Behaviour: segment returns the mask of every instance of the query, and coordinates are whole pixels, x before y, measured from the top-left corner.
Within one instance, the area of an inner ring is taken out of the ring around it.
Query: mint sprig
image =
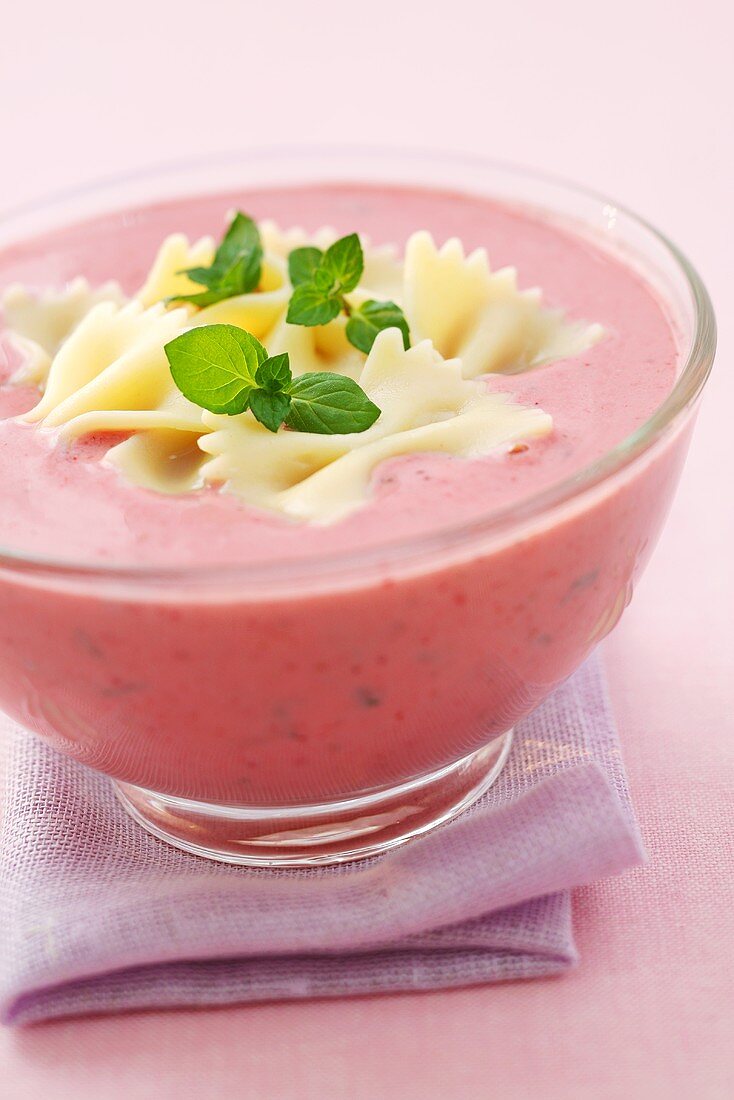
[[[257,369],[255,376],[256,387],[249,393],[249,406],[255,417],[272,432],[276,432],[287,417],[291,404],[291,398],[288,392],[292,379],[288,353],[283,353],[272,357],[266,358]]]
[[[346,335],[351,344],[366,354],[369,353],[379,332],[388,328],[398,328],[402,333],[404,348],[410,349],[410,337],[408,323],[400,307],[392,301],[368,300],[357,308],[353,309],[346,325]]]
[[[323,256],[322,250],[314,246],[297,248],[288,255],[288,267],[291,284],[295,288],[301,284],[312,281],[315,273],[319,267]]]
[[[288,263],[290,281],[294,289],[289,305],[286,319],[289,324],[308,326],[326,325],[341,313],[347,315],[346,336],[351,344],[368,355],[379,332],[387,328],[396,327],[401,331],[405,348],[410,348],[410,336],[407,322],[401,308],[395,302],[370,300],[357,307],[347,302],[346,295],[357,287],[364,271],[364,256],[359,236],[355,233],[336,240],[325,252],[312,246],[295,249],[289,254]]]
[[[291,401],[290,410],[285,420],[286,425],[294,430],[320,434],[351,434],[363,432],[370,427],[380,415],[380,411],[353,379],[330,372],[313,372],[296,377],[290,385],[289,394]]]
[[[187,275],[191,281],[206,287],[204,291],[193,294],[172,296],[168,302],[189,302],[199,307],[210,305],[228,298],[248,293],[256,289],[261,277],[263,250],[258,227],[254,220],[241,212],[237,212],[230,224],[209,267],[200,266],[187,269],[177,273]]]
[[[364,431],[378,419],[380,410],[353,379],[330,372],[317,372],[293,378],[287,352],[269,358],[265,348],[253,335],[238,327],[226,324],[195,327],[163,346],[177,388],[191,401],[216,414],[239,415],[248,409],[269,431],[276,432],[284,424],[293,430],[322,434],[352,434]]]
[[[244,330],[232,325],[218,324],[193,328],[166,344],[164,348],[174,382],[181,392],[192,402],[215,413],[233,415],[243,412],[248,407],[251,390],[258,388],[257,374],[260,367],[267,359],[267,352],[257,339]]]
[[[314,282],[309,281],[296,287],[290,300],[286,322],[310,327],[326,325],[338,316],[343,307],[338,297],[331,295],[323,290]]]

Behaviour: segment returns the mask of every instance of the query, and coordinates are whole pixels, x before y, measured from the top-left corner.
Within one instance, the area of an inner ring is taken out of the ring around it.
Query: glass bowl
[[[645,222],[610,200],[548,177],[478,159],[341,147],[252,152],[163,168],[69,193],[12,212],[0,225],[0,287],[16,278],[23,241],[95,217],[115,228],[140,204],[267,185],[341,181],[397,183],[498,198],[533,207],[575,226],[642,268],[667,304],[684,349],[675,389],[645,424],[593,464],[517,504],[460,524],[357,551],[243,565],[226,561],[185,568],[141,567],[125,562],[93,566],[0,549],[0,706],[63,752],[112,778],[125,807],[151,833],[192,853],[236,863],[270,866],[321,864],[374,855],[445,822],[472,803],[495,779],[510,749],[512,727],[566,679],[619,620],[661,529],[684,459],[698,401],[715,353],[715,327],[710,301],[697,274],[676,247]],[[71,250],[38,259],[49,284],[78,275]]]

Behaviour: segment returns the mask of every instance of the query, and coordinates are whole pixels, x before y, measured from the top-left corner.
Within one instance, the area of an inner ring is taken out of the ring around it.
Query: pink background
[[[583,0],[454,1],[441,5],[396,0],[273,2],[130,0],[123,4],[38,1],[4,9],[0,53],[0,209],[73,183],[171,158],[270,142],[352,140],[483,153],[550,169],[606,191],[658,223],[686,249],[710,286],[721,324],[720,354],[680,492],[662,543],[629,612],[605,648],[633,793],[652,860],[645,869],[579,893],[576,906],[581,968],[562,980],[411,996],[129,1016],[49,1025],[23,1034],[0,1031],[0,1092],[11,1100],[49,1096],[57,1100],[242,1096],[311,1100],[326,1095],[354,1100],[509,1097],[727,1097],[734,1094],[734,856],[734,722],[732,715],[734,584],[733,429],[734,270],[731,229],[734,24],[726,0],[622,0],[608,6]]]

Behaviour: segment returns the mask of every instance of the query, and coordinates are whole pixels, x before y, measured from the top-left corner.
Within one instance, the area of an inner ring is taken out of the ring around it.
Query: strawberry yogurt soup
[[[116,218],[74,227],[21,248],[3,257],[3,279],[43,287],[52,282],[55,254],[63,268],[59,281],[82,273],[93,286],[115,278],[129,294],[141,284],[163,237],[182,230],[191,238],[218,231],[227,211],[236,204],[257,217],[314,230],[327,223],[342,233],[356,226],[376,243],[393,242],[401,247],[415,227],[429,227],[438,242],[457,235],[468,250],[487,247],[493,269],[515,265],[522,287],[542,287],[547,304],[565,309],[569,317],[596,321],[605,328],[604,340],[580,356],[520,374],[489,376],[488,387],[510,392],[522,405],[539,406],[553,417],[553,434],[512,455],[495,455],[469,462],[435,454],[399,457],[376,470],[368,503],[336,526],[296,525],[261,511],[244,508],[236,497],[211,491],[173,497],[141,492],[98,461],[110,445],[110,438],[81,440],[75,447],[53,447],[36,431],[11,419],[37,403],[39,393],[6,386],[0,391],[0,519],[0,544],[25,552],[76,561],[169,566],[269,561],[359,549],[439,529],[514,503],[582,469],[641,426],[672,390],[678,363],[676,341],[664,306],[634,270],[582,238],[534,216],[483,200],[448,194],[341,186],[257,192],[169,204],[131,213],[122,226]],[[7,379],[18,365],[18,355],[6,344],[3,376]]]
[[[542,515],[498,528],[485,524],[490,513],[522,508],[533,495],[577,474],[640,428],[671,393],[683,354],[670,310],[635,264],[594,240],[591,233],[537,211],[458,193],[379,186],[337,184],[253,190],[153,205],[79,224],[7,248],[0,256],[0,287],[17,282],[42,290],[82,275],[94,286],[115,278],[129,295],[140,286],[162,239],[171,233],[216,234],[232,207],[311,232],[325,224],[401,248],[415,228],[428,228],[437,242],[458,236],[467,250],[486,247],[493,270],[513,264],[522,288],[542,287],[544,302],[571,320],[601,324],[604,337],[581,353],[522,372],[487,375],[485,386],[553,417],[549,434],[472,458],[436,453],[402,454],[376,466],[363,504],[333,523],[301,521],[260,508],[213,485],[168,495],[130,483],[102,460],[119,437],[99,434],[64,442],[19,417],[38,403],[38,389],[10,382],[21,356],[8,339],[3,344],[0,405],[0,544],[21,558],[0,568],[0,705],[14,717],[71,755],[122,782],[162,796],[247,807],[310,807],[385,791],[454,764],[498,738],[568,676],[615,623],[627,603],[665,515],[688,439],[685,425],[616,475]],[[25,555],[69,565],[27,565]]]

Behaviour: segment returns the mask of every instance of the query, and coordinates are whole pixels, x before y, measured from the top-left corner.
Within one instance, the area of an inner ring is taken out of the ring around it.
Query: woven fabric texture
[[[56,1017],[134,1008],[213,1004],[435,988],[559,974],[577,961],[571,926],[570,889],[640,862],[643,852],[629,802],[619,746],[599,666],[593,659],[518,728],[508,764],[493,787],[471,810],[452,823],[381,858],[330,868],[302,871],[263,871],[210,863],[174,850],[141,830],[122,810],[108,782],[18,729],[3,731],[11,740],[0,854],[0,1011],[5,1022],[20,1024]]]

